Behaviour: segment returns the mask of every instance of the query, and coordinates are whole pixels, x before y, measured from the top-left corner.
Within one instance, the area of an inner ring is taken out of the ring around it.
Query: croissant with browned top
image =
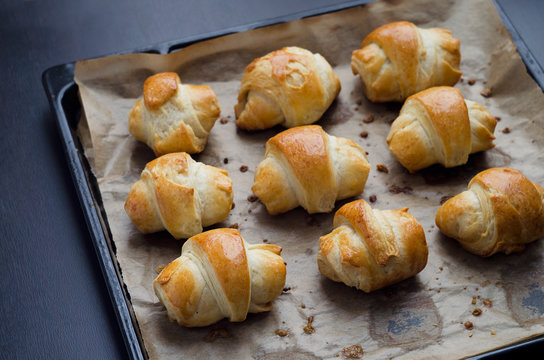
[[[148,78],[144,83],[143,100],[138,100],[129,114],[129,132],[140,141],[144,142],[153,149],[157,156],[174,152],[180,152],[197,153],[202,152],[207,142],[208,135],[220,114],[220,110],[217,97],[210,87],[203,85],[182,85],[179,77],[176,73],[168,72],[154,75]]]
[[[340,91],[340,82],[327,61],[319,54],[315,54],[305,49],[297,47],[288,47],[272,52],[255,60],[247,66],[243,76],[238,97],[238,103],[235,108],[237,126],[247,130],[259,130],[269,128],[279,124],[285,127],[292,127],[314,123],[318,120],[331,104]]]
[[[476,175],[470,182],[467,190],[446,201],[439,209],[436,215],[436,224],[445,235],[458,240],[467,251],[485,257],[490,256],[498,252],[502,252],[507,254],[523,250],[526,244],[544,236],[544,189],[539,185],[530,181],[520,172],[514,169],[506,168],[491,168]]]
[[[226,317],[233,322],[239,322],[245,320],[248,313],[257,313],[272,310],[272,301],[281,294],[285,283],[286,271],[285,263],[281,257],[281,247],[269,244],[259,244],[253,245],[246,243],[238,231],[233,229],[216,229],[193,236],[183,244],[181,256],[167,265],[153,282],[154,292],[166,308],[170,319],[177,321],[179,325],[192,327],[210,325]]]
[[[449,30],[438,28],[422,29],[407,21],[400,21],[384,25],[371,32],[362,42],[361,49],[353,51],[351,65],[353,73],[360,75],[366,96],[373,102],[402,101],[412,94],[433,86],[444,85],[454,85],[459,79],[462,74],[459,69],[460,61],[460,41],[452,36]]]
[[[320,238],[317,262],[320,272],[331,280],[341,282],[367,292],[373,291],[398,282],[415,275],[425,267],[427,262],[428,250],[423,229],[417,220],[407,212],[407,208],[395,210],[373,210],[365,200],[356,200],[341,207],[334,216],[334,231]]]

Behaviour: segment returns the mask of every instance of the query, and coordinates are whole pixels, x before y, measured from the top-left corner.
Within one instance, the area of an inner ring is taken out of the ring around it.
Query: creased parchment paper
[[[364,358],[458,358],[476,354],[544,333],[543,240],[531,244],[523,252],[507,256],[501,254],[485,259],[467,253],[453,240],[441,235],[433,221],[442,198],[462,192],[474,175],[487,168],[501,166],[517,168],[534,181],[544,184],[543,152],[544,144],[544,95],[528,74],[491,1],[442,1],[422,0],[379,2],[334,13],[227,36],[199,43],[169,55],[135,54],[77,62],[76,77],[87,122],[81,121],[81,138],[99,186],[118,259],[149,357],[153,359],[203,358],[310,359],[343,357],[342,349],[359,344],[364,350]],[[284,129],[279,128],[253,133],[236,130],[233,111],[243,71],[253,59],[290,44],[321,53],[331,64],[342,83],[341,94],[318,123],[330,134],[353,139],[367,151],[372,170],[362,198],[377,197],[374,208],[385,209],[407,207],[424,227],[430,251],[428,265],[418,276],[369,295],[327,279],[319,273],[316,262],[319,237],[332,230],[333,213],[309,216],[300,208],[279,216],[269,216],[261,202],[249,202],[254,171],[264,154],[266,140]],[[237,224],[244,238],[251,243],[268,242],[282,246],[288,272],[285,290],[269,313],[252,314],[242,323],[223,322],[204,328],[184,328],[168,321],[166,311],[151,290],[157,269],[179,256],[182,242],[174,240],[167,232],[141,236],[122,209],[131,184],[137,180],[146,163],[155,157],[151,150],[128,134],[128,112],[141,93],[145,77],[164,71],[177,71],[184,83],[207,84],[216,92],[226,124],[217,121],[205,150],[194,159],[227,170],[233,181],[235,207],[221,227]],[[421,27],[448,27],[461,42],[463,80],[456,85],[466,98],[480,102],[499,118],[494,149],[471,156],[468,164],[450,170],[438,166],[410,175],[395,161],[384,140],[402,104],[373,104],[365,99],[359,77],[351,75],[350,54],[373,28],[396,20],[410,20]],[[303,330],[312,315],[315,333],[308,335]],[[376,164],[385,164],[390,173],[377,172]],[[488,99],[479,94],[486,87],[493,91]],[[392,186],[405,188],[406,192],[390,192]],[[372,114],[375,120],[368,124],[361,120]],[[462,324],[468,320],[475,326],[470,331]],[[287,330],[288,336],[280,337],[274,331]],[[471,315],[475,308],[483,310],[480,316]],[[250,169],[241,173],[242,164]],[[369,137],[359,136],[365,130]]]

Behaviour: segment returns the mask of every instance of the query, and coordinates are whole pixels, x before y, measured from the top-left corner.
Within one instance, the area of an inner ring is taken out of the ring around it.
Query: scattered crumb
[[[162,272],[166,266],[167,265],[159,265],[161,266],[157,266],[155,270],[158,273]]]
[[[279,329],[275,331],[275,334],[281,337],[284,337],[288,335],[288,331],[286,330]]]
[[[365,155],[369,155],[369,152],[367,151],[365,151]]]
[[[224,158],[223,161],[224,164],[228,164],[229,161],[228,158]]]
[[[441,265],[439,268],[440,271],[443,271],[444,269]]]
[[[467,288],[466,285],[463,289],[464,290],[468,289]]]
[[[434,279],[439,280],[439,278],[437,277]]]
[[[495,330],[491,330],[490,333],[492,335],[496,335],[496,331]]]
[[[301,308],[304,309],[306,308],[306,305],[305,304],[301,304]]]
[[[490,88],[484,88],[480,93],[482,96],[487,98],[492,96],[492,92]]]
[[[377,197],[376,195],[372,195],[369,197],[369,201],[372,203],[376,202],[377,201]]]
[[[474,304],[472,305],[476,304],[477,300],[477,298],[475,297],[473,297],[471,303],[472,304]]]
[[[499,282],[496,283],[496,286],[498,287],[502,287],[505,285],[503,283],[499,281]]]
[[[440,200],[440,205],[442,205],[453,196],[442,196]]]
[[[230,228],[237,229],[239,228],[239,224],[237,223],[235,223],[231,225]]]
[[[467,330],[472,330],[474,327],[473,323],[469,321],[466,321],[465,323],[464,321],[464,325]]]
[[[405,187],[401,187],[397,185],[391,185],[389,188],[389,192],[390,192],[394,194],[404,193],[407,194],[412,194],[413,190],[411,187],[407,186]]]
[[[476,81],[476,79],[472,77],[468,79],[467,83],[470,85],[474,85]]]
[[[438,288],[437,293],[440,293],[441,291],[441,289],[439,289]]]
[[[314,319],[314,316],[310,316],[309,318],[308,316],[307,324],[303,329],[306,334],[312,334],[315,332],[315,328],[313,327],[312,323]]]
[[[252,213],[252,209],[248,209],[248,213]]]
[[[368,136],[368,132],[366,131],[364,131],[360,133],[359,136],[363,138],[367,138]]]
[[[268,241],[268,239],[263,239],[263,243],[267,243]]]
[[[483,302],[484,306],[491,308],[493,305],[493,304],[492,300],[488,299],[484,299]]]
[[[388,173],[389,171],[386,165],[384,164],[377,164],[376,166],[377,170],[381,172]]]
[[[436,323],[431,324],[435,327],[436,327],[439,325]]]
[[[462,84],[464,82],[464,78],[462,75],[459,80]]]
[[[374,117],[373,114],[370,114],[364,118],[363,121],[365,123],[372,123],[374,121]]]
[[[233,202],[231,206],[231,210],[235,208],[236,204]]]
[[[229,338],[232,336],[228,331],[227,329],[222,328],[220,329],[214,329],[209,332],[204,339],[204,341],[208,342],[212,342],[217,339],[220,338]]]
[[[478,294],[477,299],[480,299],[480,296]]]
[[[221,124],[225,124],[229,122],[228,121],[226,118],[221,118],[220,121]]]
[[[482,314],[482,310],[478,308],[477,308],[473,310],[472,313],[473,316],[480,316]]]
[[[473,335],[472,331],[471,334],[470,332],[468,336],[470,337],[474,336]]]
[[[255,195],[252,195],[248,196],[247,200],[250,202],[254,202],[258,200],[258,199]]]
[[[244,173],[248,171],[248,167],[246,165],[242,165],[240,168],[240,170],[243,174]]]
[[[498,122],[499,121],[501,121],[501,117],[499,116],[495,116],[495,120]]]
[[[230,119],[231,117],[231,115],[227,115],[227,118]]]
[[[479,291],[479,288],[477,287],[474,289],[477,291]]]
[[[508,128],[510,127],[507,127],[503,129],[502,132],[502,133],[507,134],[508,134],[512,131]]]
[[[350,359],[360,359],[363,355],[364,354],[363,349],[360,345],[351,345],[351,346],[343,348],[341,352],[344,357]]]
[[[356,101],[356,104],[360,106],[362,105],[362,99],[361,101],[360,99]]]
[[[283,292],[289,292],[291,289],[291,287],[285,287],[284,289],[283,287]]]

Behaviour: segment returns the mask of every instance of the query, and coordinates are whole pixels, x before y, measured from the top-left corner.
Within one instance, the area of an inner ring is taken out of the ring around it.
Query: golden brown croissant
[[[356,200],[341,207],[334,216],[334,231],[320,238],[317,262],[320,272],[331,280],[344,283],[349,286],[353,286],[366,292],[370,292],[398,282],[413,276],[420,272],[425,267],[427,262],[428,250],[423,229],[417,220],[404,209],[380,211],[372,208],[363,200]]]
[[[195,161],[186,153],[171,153],[160,157],[148,163],[142,172],[140,180],[133,184],[125,203],[125,210],[138,229],[145,234],[167,229],[175,238],[186,238],[202,232],[202,228],[225,220],[231,208],[233,196],[232,191],[232,183],[227,171]]]
[[[269,139],[266,145],[265,159],[258,165],[252,189],[254,194],[261,199],[270,214],[279,214],[290,210],[300,205],[310,213],[323,212],[330,212],[334,207],[335,201],[357,195],[363,192],[370,168],[363,149],[352,141],[344,138],[330,136],[316,125],[298,127],[284,131]]]
[[[495,138],[493,134],[496,124],[496,120],[486,108],[475,102],[464,99],[458,89],[444,86],[431,88],[420,92],[408,98],[402,108],[399,116],[392,124],[387,140],[390,149],[397,160],[412,173],[436,163],[440,163],[446,167],[452,167],[464,164],[468,161],[469,154],[489,149],[494,147],[493,141]]]
[[[361,49],[353,51],[351,64],[354,75],[360,74],[366,95],[372,102],[400,101],[417,92],[433,86],[444,85],[454,85],[459,79],[462,74],[459,70],[460,58],[460,41],[452,36],[449,30],[438,28],[424,29],[416,27],[413,23],[401,21],[391,23],[380,27],[371,32],[362,42]]]
[[[168,72],[154,75],[148,78],[144,83],[143,100],[138,100],[132,109],[129,116],[129,132],[138,140],[144,142],[153,149],[157,156],[173,152],[199,153],[203,150],[207,142],[208,135],[220,113],[217,97],[210,87],[203,85],[182,85],[179,76],[175,73]]]
[[[470,182],[467,190],[448,200],[440,207],[436,215],[436,224],[445,235],[458,240],[465,249],[474,254],[486,257],[502,251],[507,254],[523,250],[526,244],[544,236],[544,191],[541,186],[530,181],[519,171],[508,168],[491,168],[476,175]]]
[[[233,322],[245,321],[248,312],[255,313],[272,310],[271,302],[281,294],[285,283],[286,271],[285,263],[281,257],[281,247],[269,244],[251,245],[245,242],[238,231],[229,228],[212,230],[194,236],[187,240],[183,246],[181,256],[167,265],[153,282],[155,293],[166,308],[171,321],[176,320],[181,326],[208,326],[226,317]]]
[[[247,130],[261,130],[280,124],[286,127],[291,127],[310,124],[316,122],[331,104],[340,91],[340,82],[327,61],[319,54],[314,54],[307,50],[297,47],[287,47],[256,59],[248,65],[243,76],[238,98],[238,103],[235,108],[237,126]]]

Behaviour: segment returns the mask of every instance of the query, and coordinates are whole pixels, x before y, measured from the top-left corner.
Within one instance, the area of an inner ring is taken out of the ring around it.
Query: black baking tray
[[[77,134],[77,128],[82,112],[74,77],[75,62],[51,67],[43,72],[42,82],[53,113],[56,118],[67,160],[98,259],[130,359],[146,359],[147,355],[132,308],[128,292],[122,280],[121,271],[117,261],[115,245],[111,239],[111,235],[97,182],[83,153],[83,149]],[[196,42],[266,26],[337,11],[371,2],[368,0],[342,2],[331,6],[318,8],[277,18],[273,18],[257,22],[178,40],[158,44],[145,48],[110,54],[106,56],[143,52],[161,54],[166,54],[180,49]],[[469,359],[508,359],[516,357],[534,357],[544,349],[544,336],[540,336],[484,354],[473,356]],[[503,22],[509,31],[530,73],[540,86],[544,89],[544,73],[542,65],[537,61],[498,2],[494,1]]]

